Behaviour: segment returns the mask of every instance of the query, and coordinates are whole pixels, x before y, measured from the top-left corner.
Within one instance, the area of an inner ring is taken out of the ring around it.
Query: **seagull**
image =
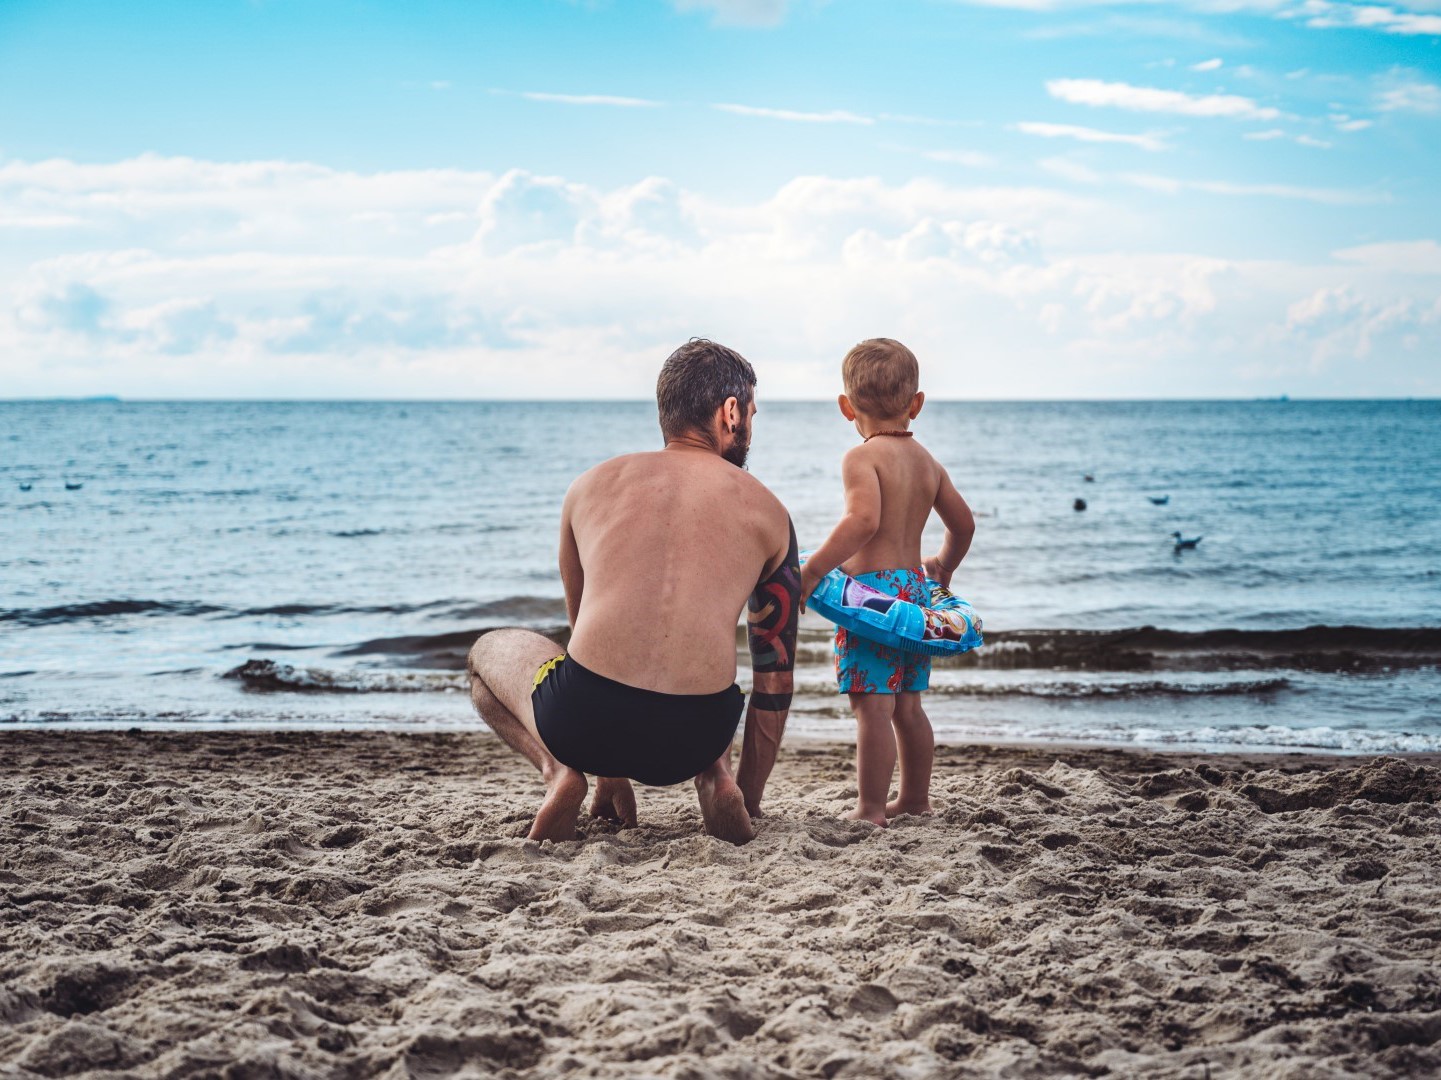
[[[80,490],[83,486],[83,482],[73,483],[67,481],[64,486],[67,491],[75,491]]]
[[[1073,503],[1073,509],[1076,511],[1083,511],[1087,509],[1087,504],[1085,500],[1081,498],[1076,498]]]
[[[1093,474],[1087,473],[1083,475],[1083,481],[1089,483],[1094,482],[1095,479]]]
[[[1154,505],[1159,506],[1164,506],[1168,504],[1169,500],[1169,494],[1157,497],[1155,496],[1148,496],[1149,501]]]
[[[30,492],[34,484],[27,482],[23,482],[19,484],[19,490],[23,492]]]
[[[1193,538],[1184,538],[1180,532],[1173,532],[1175,551],[1191,550],[1196,548],[1203,538],[1200,536]]]

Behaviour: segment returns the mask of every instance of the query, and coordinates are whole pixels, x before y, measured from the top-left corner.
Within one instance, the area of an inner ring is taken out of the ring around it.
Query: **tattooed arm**
[[[800,587],[800,572],[795,529],[788,519],[788,547],[778,566],[756,586],[749,601],[747,615],[749,645],[752,657],[753,687],[747,710],[737,781],[750,814],[758,817],[765,785],[774,765],[792,698]]]

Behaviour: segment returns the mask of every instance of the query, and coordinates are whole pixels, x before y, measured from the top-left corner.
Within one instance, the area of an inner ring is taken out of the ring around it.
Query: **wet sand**
[[[628,830],[587,820],[579,842],[539,845],[522,838],[541,791],[537,776],[487,735],[9,732],[0,733],[0,1076],[223,1076],[926,1077],[1084,1075],[1337,1077],[1441,1074],[1441,760],[1322,758],[1293,755],[1202,756],[1088,748],[948,747],[938,751],[934,819],[901,818],[886,832],[835,819],[855,795],[848,749],[796,741],[782,753],[756,841],[739,849],[704,836],[690,787],[641,791],[641,826]]]

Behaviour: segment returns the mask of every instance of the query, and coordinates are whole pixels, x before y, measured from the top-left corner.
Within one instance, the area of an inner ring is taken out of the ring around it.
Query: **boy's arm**
[[[757,585],[748,603],[747,618],[749,648],[752,656],[753,685],[747,709],[737,780],[750,815],[759,816],[764,789],[775,762],[792,698],[800,587],[800,572],[795,531],[788,518],[788,547],[777,568]]]
[[[574,485],[564,499],[561,515],[559,554],[559,569],[564,590],[569,624],[573,631],[579,613],[584,581],[584,574],[572,525],[572,507],[574,492]]]
[[[879,478],[874,468],[865,459],[860,447],[854,447],[844,455],[842,466],[846,505],[845,513],[822,545],[810,556],[801,572],[801,603],[803,611],[805,601],[822,578],[853,555],[874,536],[880,525],[881,493]]]
[[[931,575],[944,586],[949,587],[952,576],[971,546],[975,530],[975,519],[968,505],[952,483],[947,472],[942,468],[939,488],[934,507],[946,528],[946,534],[939,553],[933,557],[936,571]]]

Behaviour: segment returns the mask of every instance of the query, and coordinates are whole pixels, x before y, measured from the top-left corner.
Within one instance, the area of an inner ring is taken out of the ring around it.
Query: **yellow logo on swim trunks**
[[[542,664],[538,670],[534,678],[533,689],[538,687],[558,664],[566,658],[563,653]]]

